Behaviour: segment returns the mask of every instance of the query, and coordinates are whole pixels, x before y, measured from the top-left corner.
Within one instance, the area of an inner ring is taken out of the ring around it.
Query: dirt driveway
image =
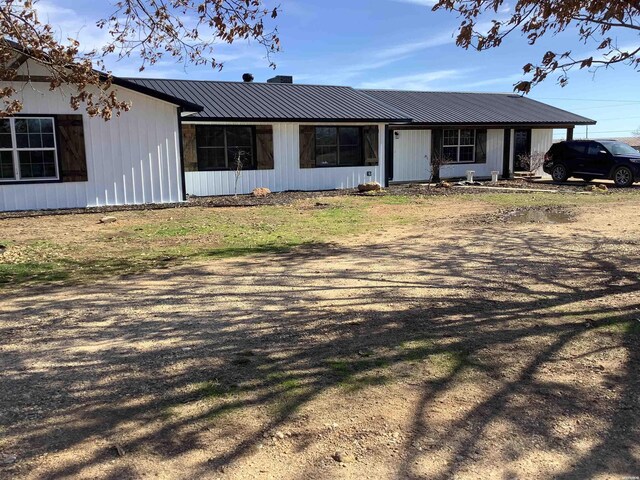
[[[574,208],[570,224],[511,223],[488,207],[468,214],[459,210],[453,198],[446,217],[434,211],[434,221],[398,226],[334,242],[300,247],[286,253],[206,261],[78,286],[27,287],[5,294],[0,312],[0,478],[328,479],[509,478],[636,478],[640,473],[640,213],[634,201]]]

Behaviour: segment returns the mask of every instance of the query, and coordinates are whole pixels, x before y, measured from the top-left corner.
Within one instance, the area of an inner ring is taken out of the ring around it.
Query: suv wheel
[[[632,171],[627,167],[623,166],[616,169],[613,175],[613,179],[617,187],[630,187],[633,183],[634,180]]]
[[[565,182],[568,178],[568,174],[567,170],[565,166],[561,164],[556,164],[552,169],[551,174],[553,181],[558,182]]]

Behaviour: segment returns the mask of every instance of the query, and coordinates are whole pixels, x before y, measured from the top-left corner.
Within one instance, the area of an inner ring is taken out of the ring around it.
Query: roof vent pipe
[[[254,77],[253,74],[249,73],[245,73],[242,77],[243,82],[248,83],[250,83],[254,81]]]

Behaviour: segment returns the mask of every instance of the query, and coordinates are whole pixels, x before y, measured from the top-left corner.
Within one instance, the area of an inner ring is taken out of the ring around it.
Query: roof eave
[[[437,127],[446,126],[480,126],[489,127],[493,126],[502,128],[506,127],[527,126],[535,126],[541,128],[545,127],[554,128],[568,128],[580,125],[595,125],[597,121],[589,120],[590,121],[568,122],[556,122],[552,121],[538,122],[432,122],[414,121],[410,122],[409,126],[422,126],[426,127],[431,126]]]
[[[112,83],[118,86],[144,94],[176,105],[182,108],[183,112],[199,113],[203,111],[205,107],[194,103],[150,88],[122,78],[113,76],[112,79]],[[101,73],[102,76],[107,74]]]
[[[194,116],[189,118],[188,122],[243,122],[248,123],[252,122],[273,123],[358,123],[373,123],[396,124],[411,124],[411,119],[370,118],[286,118],[236,117],[212,117]]]

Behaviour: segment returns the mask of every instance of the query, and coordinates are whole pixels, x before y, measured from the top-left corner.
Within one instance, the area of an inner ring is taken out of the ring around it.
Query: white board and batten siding
[[[75,208],[136,204],[178,202],[183,200],[182,190],[177,109],[175,105],[123,88],[118,88],[118,99],[132,101],[132,110],[105,122],[102,118],[91,118],[81,109],[75,112],[69,105],[69,93],[61,90],[50,92],[46,83],[34,83],[35,89],[28,85],[16,96],[25,104],[21,113],[49,115],[58,114],[83,114],[83,120],[88,178],[87,182],[68,182],[13,184],[0,182],[0,211]],[[9,85],[0,81],[0,86]]]
[[[428,181],[430,174],[431,142],[431,130],[425,129],[402,129],[397,131],[399,135],[394,134],[394,159],[393,182]],[[487,163],[467,164],[452,164],[442,165],[440,171],[440,177],[444,179],[466,177],[467,170],[474,170],[476,178],[491,177],[491,172],[496,170],[502,172],[502,165],[504,141],[504,129],[488,129],[487,134]]]
[[[544,155],[551,147],[553,143],[553,129],[532,129],[531,136],[531,154],[539,154]],[[537,175],[546,176],[547,174],[543,171],[543,167],[541,165],[536,173]]]
[[[355,188],[358,184],[375,181],[384,185],[384,159],[385,145],[384,124],[378,124],[378,154],[379,160],[377,166],[339,167],[300,168],[300,159],[299,128],[302,123],[273,123],[273,138],[274,168],[270,170],[242,170],[236,186],[236,171],[216,171],[186,172],[186,190],[189,195],[200,196],[246,194],[259,187],[265,187],[275,192],[298,190],[309,191]],[[260,123],[217,122],[205,122],[212,125],[259,125]],[[199,124],[204,122],[193,122]]]
[[[532,129],[531,138],[531,154],[536,153],[545,154],[551,147],[553,143],[553,129]]]
[[[431,136],[431,130],[425,129],[400,129],[393,132],[394,143],[393,148],[393,182],[429,181],[430,176]]]
[[[474,177],[479,178],[491,178],[491,171],[498,171],[502,174],[503,166],[504,144],[504,129],[487,129],[487,135],[486,158],[486,163],[466,164],[450,164],[441,166],[441,178],[461,178],[466,177],[466,172],[470,170],[474,171]]]
[[[430,175],[431,139],[431,131],[427,129],[398,129],[398,136],[394,133],[393,182],[418,182],[428,180]],[[441,166],[440,177],[444,179],[465,178],[467,171],[472,170],[476,178],[490,178],[493,171],[503,172],[504,140],[504,129],[487,129],[487,161],[483,163],[454,163]],[[531,138],[531,153],[546,153],[553,143],[553,129],[532,129]],[[511,136],[510,171],[513,171],[513,141],[514,131],[510,130]]]

